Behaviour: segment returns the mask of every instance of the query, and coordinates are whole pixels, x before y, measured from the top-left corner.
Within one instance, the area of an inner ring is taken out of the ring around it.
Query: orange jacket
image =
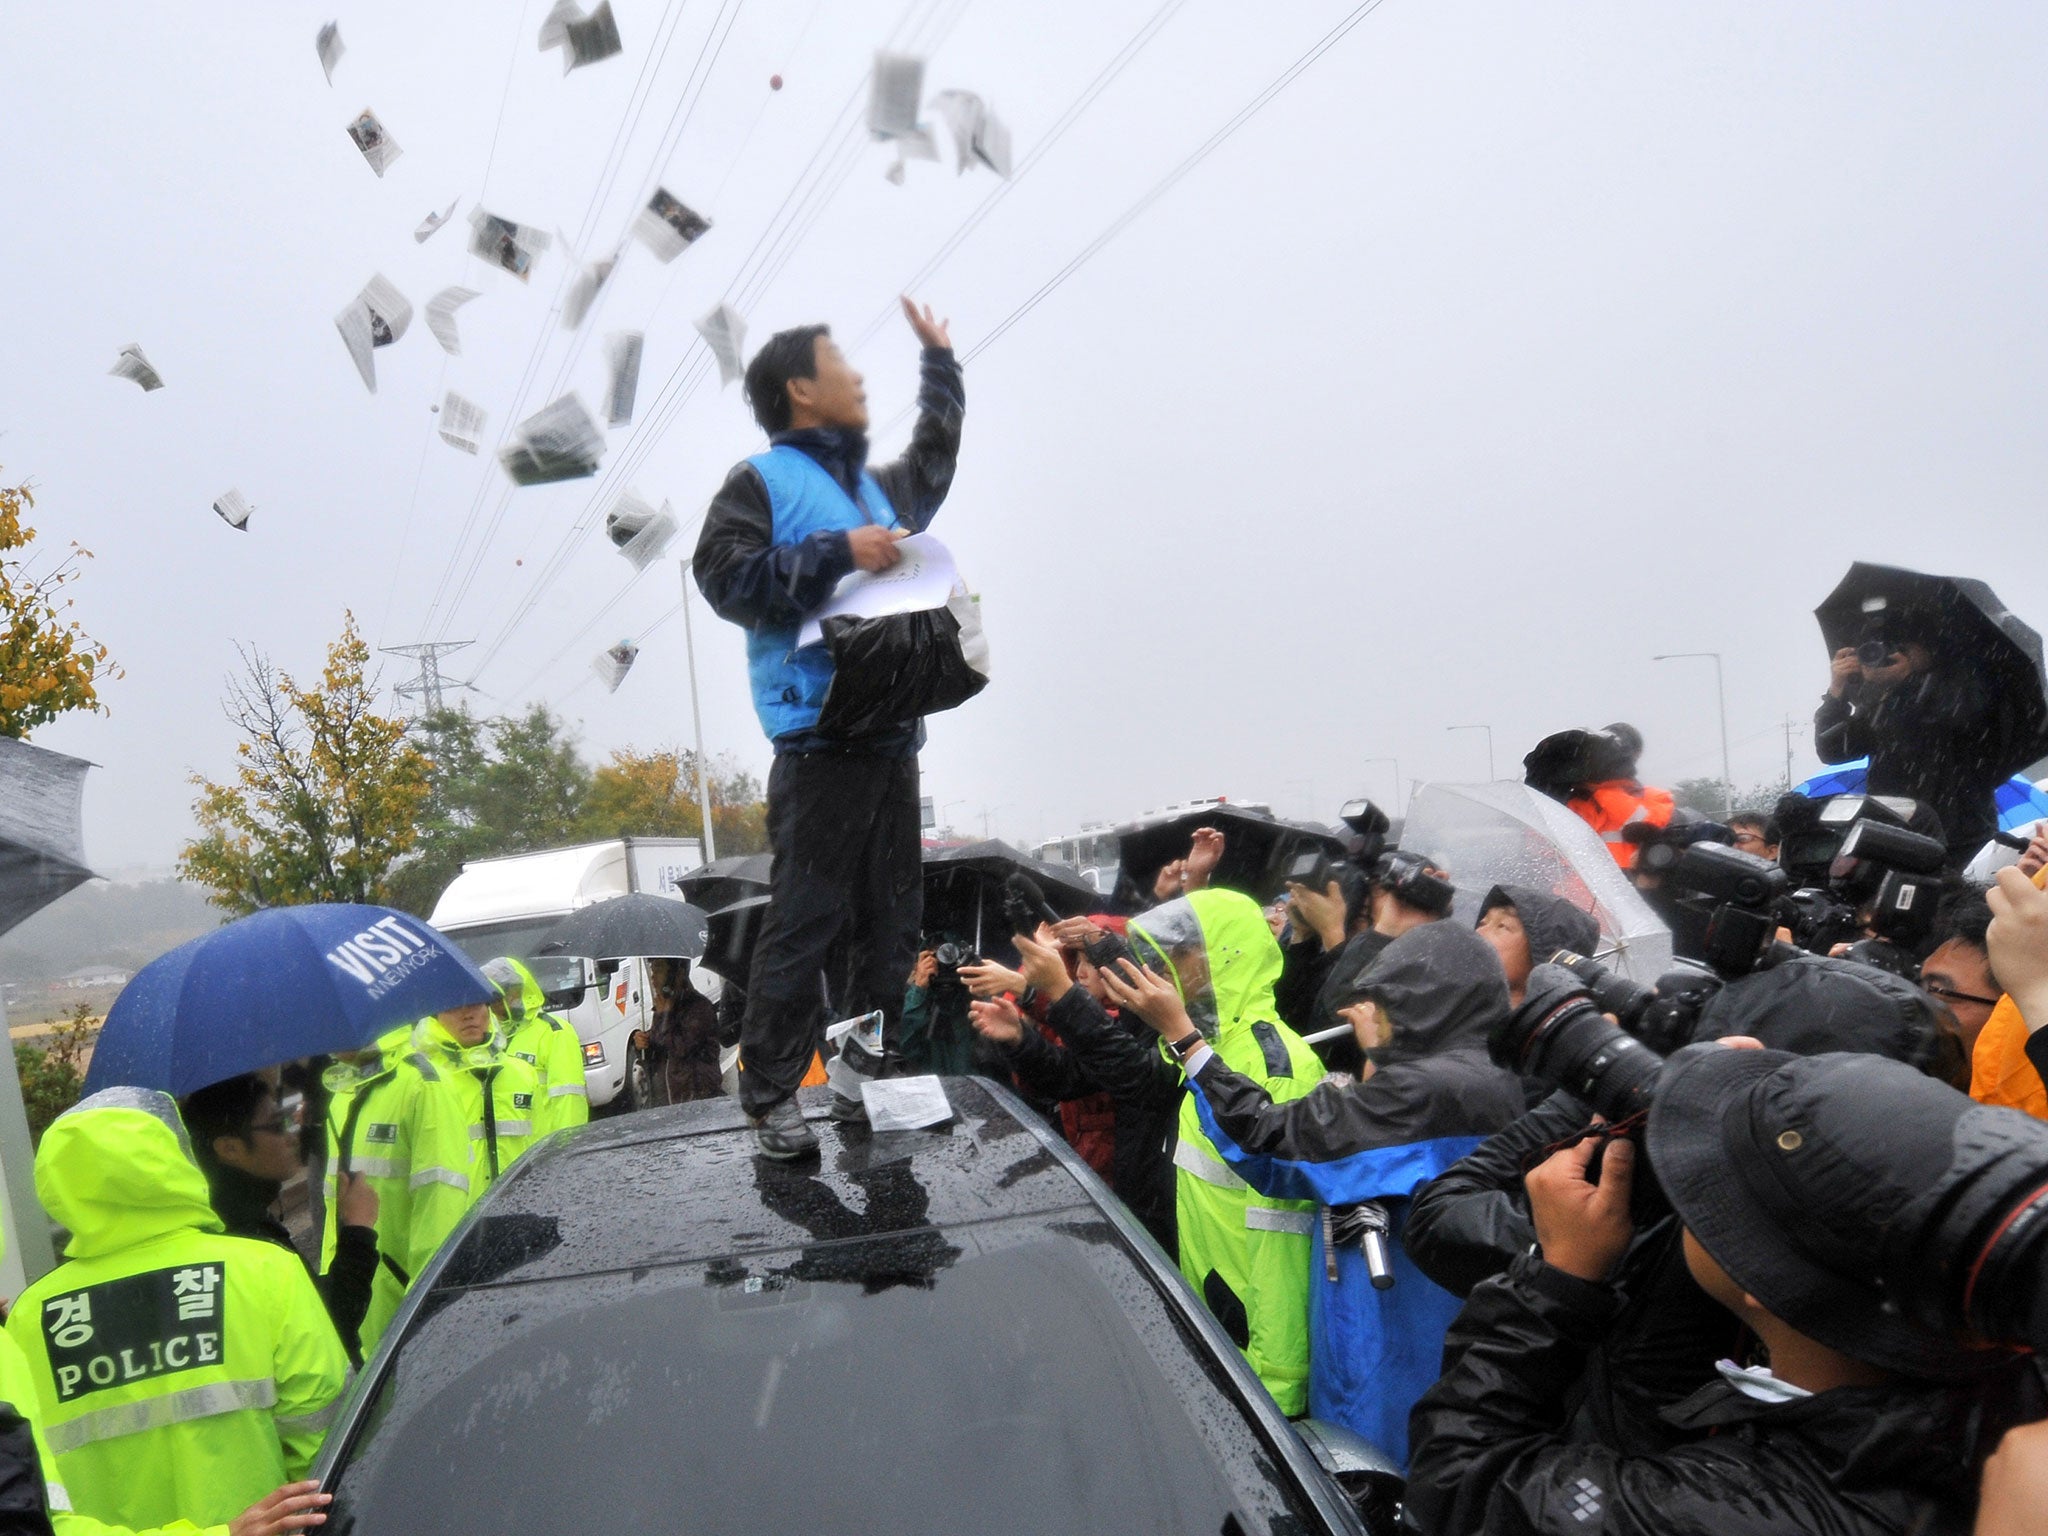
[[[2024,1052],[2028,1028],[2011,996],[2002,996],[1979,1036],[1972,1054],[1971,1097],[1983,1104],[2016,1108],[2036,1118],[2048,1120],[2048,1088]],[[2033,876],[2036,888],[2048,888],[2048,868]]]
[[[1634,822],[1646,822],[1659,828],[1670,824],[1676,804],[1670,790],[1646,786],[1635,780],[1617,779],[1591,785],[1565,802],[1569,808],[1602,836],[1620,868],[1632,868],[1639,848],[1623,839],[1622,828]]]

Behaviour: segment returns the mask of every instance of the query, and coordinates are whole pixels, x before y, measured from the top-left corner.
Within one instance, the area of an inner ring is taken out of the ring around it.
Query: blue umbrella
[[[2001,831],[2014,831],[2048,818],[2048,794],[2023,777],[2016,775],[1996,787],[1995,800]],[[1868,758],[1837,765],[1795,786],[1794,792],[1810,799],[1839,794],[1861,794],[1866,790]]]
[[[96,1044],[85,1084],[87,1094],[112,1086],[154,1087],[180,1096],[213,1082],[298,1057],[363,1047],[389,1028],[434,1012],[496,998],[497,990],[471,961],[430,926],[407,914],[371,905],[319,904],[270,909],[236,921],[165,954],[139,971],[115,1000]]]

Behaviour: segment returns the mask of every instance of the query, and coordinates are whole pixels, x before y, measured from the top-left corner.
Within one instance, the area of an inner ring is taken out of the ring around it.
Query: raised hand
[[[922,347],[933,349],[950,349],[949,320],[937,319],[929,305],[920,306],[906,295],[899,297],[903,312]]]
[[[1025,1025],[1023,1017],[1013,1002],[1006,998],[972,1002],[969,1006],[970,1021],[974,1029],[983,1037],[1001,1045],[1015,1045],[1021,1042]]]

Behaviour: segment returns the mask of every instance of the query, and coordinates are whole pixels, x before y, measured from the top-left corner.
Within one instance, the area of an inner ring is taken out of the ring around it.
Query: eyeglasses
[[[253,1122],[250,1127],[252,1132],[266,1132],[273,1135],[286,1136],[296,1135],[300,1129],[303,1121],[303,1104],[296,1104],[282,1110],[274,1119],[263,1122]]]
[[[1966,1002],[1988,1007],[1996,1007],[2001,999],[1962,992],[1942,985],[1922,981],[1923,990],[1931,995],[1951,1003]]]

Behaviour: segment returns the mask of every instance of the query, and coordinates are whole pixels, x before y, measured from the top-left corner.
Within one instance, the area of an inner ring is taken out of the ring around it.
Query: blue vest
[[[784,445],[749,458],[766,488],[772,513],[772,546],[791,547],[817,531],[850,531],[871,524],[896,529],[900,522],[880,484],[863,468],[860,481],[860,504],[856,504],[827,470],[799,448]],[[834,670],[828,649],[823,643],[797,648],[799,626],[763,626],[749,631],[747,651],[750,681],[757,715],[770,740],[813,727],[817,722]]]

